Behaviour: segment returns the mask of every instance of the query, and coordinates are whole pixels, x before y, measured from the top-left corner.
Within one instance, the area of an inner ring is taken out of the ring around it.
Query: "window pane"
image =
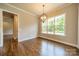
[[[64,25],[65,15],[62,15],[55,17],[55,34],[64,34]]]
[[[50,18],[49,20],[48,18],[48,33],[53,34],[54,32],[54,18]]]
[[[42,23],[42,33],[47,33],[47,20],[43,22]]]

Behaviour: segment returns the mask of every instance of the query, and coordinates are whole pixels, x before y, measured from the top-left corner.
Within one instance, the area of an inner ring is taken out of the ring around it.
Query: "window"
[[[48,32],[49,34],[53,34],[54,32],[54,18],[50,18],[48,21]]]
[[[65,16],[63,15],[58,15],[60,16],[56,16],[55,19],[55,34],[59,34],[64,35],[64,24]]]
[[[65,14],[61,14],[63,15],[56,16],[51,18],[47,20],[44,21],[46,22],[42,22],[42,33],[53,34],[64,35],[64,29],[65,31],[64,26],[65,21],[64,23],[65,19]]]
[[[44,21],[46,22],[42,22],[42,33],[47,33],[47,20]]]

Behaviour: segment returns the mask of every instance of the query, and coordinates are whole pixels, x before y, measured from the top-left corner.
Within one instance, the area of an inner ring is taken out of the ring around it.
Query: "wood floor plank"
[[[62,44],[48,40],[41,38],[37,38],[29,40],[24,41],[19,43],[15,40],[10,37],[6,38],[8,37],[4,38],[4,47],[2,48],[0,48],[0,55],[3,56],[78,56],[79,54],[79,50],[73,47]]]

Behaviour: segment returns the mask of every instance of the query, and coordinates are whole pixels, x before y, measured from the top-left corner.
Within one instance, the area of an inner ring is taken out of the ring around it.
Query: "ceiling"
[[[37,15],[41,15],[43,12],[43,6],[42,8],[43,3],[9,3],[12,5],[16,7],[20,8],[24,10],[32,13]],[[56,9],[64,6],[64,5],[68,5],[65,3],[46,3],[45,6],[45,13],[47,13]]]

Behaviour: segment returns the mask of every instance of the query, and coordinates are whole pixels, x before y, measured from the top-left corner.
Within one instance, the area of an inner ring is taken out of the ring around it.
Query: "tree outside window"
[[[42,33],[55,34],[64,34],[64,27],[65,21],[64,23],[65,19],[65,14],[61,14],[63,15],[56,16],[49,19],[44,22],[44,24],[42,21]]]

